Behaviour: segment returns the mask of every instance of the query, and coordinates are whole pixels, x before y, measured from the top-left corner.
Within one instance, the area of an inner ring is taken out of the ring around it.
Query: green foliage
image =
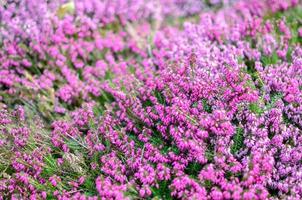
[[[284,123],[289,124],[290,124],[291,121],[290,120],[286,114],[284,113],[283,112],[282,118]]]
[[[234,135],[232,139],[233,141],[233,145],[231,147],[231,153],[234,154],[235,154],[241,150],[244,146],[244,129],[239,127],[237,127],[236,132]]]
[[[248,74],[252,74],[256,72],[257,72],[255,68],[255,61],[254,60],[250,60],[246,58],[243,60],[245,60],[245,64],[247,68],[247,72]]]
[[[283,121],[284,122],[287,124],[290,124],[300,129],[301,131],[302,129],[302,125],[299,123],[295,122],[292,120],[290,118],[284,111],[283,113],[283,117],[282,115]]]
[[[209,180],[205,180],[203,184],[206,189],[209,190],[212,188],[213,183]]]
[[[153,106],[153,104],[149,99],[145,101],[145,103],[144,101],[142,105],[143,107],[144,108]]]
[[[249,105],[249,110],[254,113],[258,115],[261,115],[263,112],[263,108],[262,110],[258,103],[252,103],[250,104]]]
[[[269,110],[273,108],[278,100],[283,98],[283,94],[279,92],[276,92],[270,95],[271,97],[270,102],[266,105],[265,110]]]
[[[95,180],[97,177],[95,176],[90,176],[86,178],[84,183],[79,187],[85,191],[84,194],[88,196],[94,196],[98,194],[97,189],[96,191]]]
[[[161,149],[161,153],[166,154],[170,152],[172,152],[176,154],[177,156],[180,152],[176,145],[170,144],[172,145],[167,145],[163,146],[162,151]]]
[[[209,162],[213,162],[215,154],[215,146],[213,144],[209,144],[207,147],[206,152],[205,150],[205,155],[208,161]]]
[[[128,70],[131,74],[135,74],[136,70],[136,69],[134,66],[130,66],[129,65]]]
[[[206,111],[208,113],[212,113],[212,107],[211,107],[206,99],[202,99],[202,103],[204,111]]]
[[[45,164],[43,168],[42,175],[44,178],[48,178],[53,175],[59,172],[58,171],[57,159],[52,156],[54,155],[49,154],[45,156],[44,157],[44,164]]]
[[[68,139],[70,140],[66,140],[65,142],[72,152],[78,151],[82,150],[83,152],[83,146],[81,146],[80,141],[73,139]],[[85,152],[85,149],[84,150]]]
[[[264,84],[260,76],[259,75],[259,74],[255,67],[255,62],[254,60],[250,60],[246,58],[244,58],[244,62],[246,66],[246,70],[243,70],[243,72],[248,74],[250,75],[252,80],[254,84],[249,83],[250,86],[253,87],[259,88],[261,91],[263,88],[263,86]]]
[[[156,90],[155,89],[154,94],[160,104],[165,105],[166,104],[166,100],[165,97],[160,91]]]
[[[150,141],[154,146],[158,146],[166,144],[165,143],[164,139],[163,139],[161,134],[158,130],[154,129],[153,128],[153,133],[151,139],[150,137]]]
[[[279,59],[279,58],[276,52],[274,51],[271,56],[261,56],[261,60],[260,58],[262,64],[264,65],[262,66],[268,66],[273,64],[277,64]]]
[[[104,79],[107,80],[112,80],[114,77],[114,73],[109,70],[108,69],[105,73],[105,75]]]
[[[136,133],[131,132],[127,133],[127,134],[129,138],[129,141],[134,141],[137,146],[141,148],[143,148],[144,144],[143,142],[139,140],[137,135],[134,134]]]
[[[171,190],[170,192],[169,186],[171,182],[172,181],[162,181],[158,183],[158,187],[152,187],[151,190],[153,194],[153,199],[157,199],[160,200],[158,199],[167,200],[171,200],[173,199],[171,195]]]
[[[199,174],[199,173],[203,166],[199,163],[195,161],[191,161],[193,162],[190,162],[187,166],[185,170],[186,174],[187,174],[193,177],[193,178],[197,178]]]
[[[99,99],[97,99],[99,104],[100,104],[103,108],[106,103],[110,103],[114,101],[115,100],[113,96],[113,95],[108,92],[104,91],[100,91],[102,92],[102,95],[97,98]]]
[[[103,106],[101,105],[97,105],[95,106],[94,106],[92,110],[93,110],[94,115],[97,117],[102,116],[104,113],[104,104]],[[92,127],[96,125],[92,122],[90,122],[90,127]],[[103,101],[102,99],[101,101]]]
[[[278,100],[283,98],[283,94],[278,92],[273,92],[275,93],[272,93],[270,98],[271,98],[269,102],[265,103],[265,107],[263,108],[260,107],[259,102],[257,102],[249,104],[249,110],[255,114],[260,115],[264,113],[266,111],[268,111],[275,107],[275,105]]]

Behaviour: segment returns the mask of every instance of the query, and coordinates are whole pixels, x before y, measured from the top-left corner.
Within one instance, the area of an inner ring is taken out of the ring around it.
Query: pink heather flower
[[[214,190],[211,191],[210,195],[213,200],[219,200],[223,199],[223,194],[219,191],[214,189]]]
[[[0,5],[1,20],[0,77],[0,149],[3,154],[3,163],[13,169],[6,171],[0,181],[0,199],[38,199],[53,196],[58,199],[112,199],[157,198],[157,190],[165,189],[175,199],[302,199],[301,178],[302,139],[301,135],[302,113],[301,79],[302,49],[292,38],[290,26],[285,17],[276,24],[271,20],[262,18],[269,14],[291,12],[291,7],[299,6],[298,0],[273,1],[269,0],[224,1],[170,0],[149,1],[141,0],[79,0],[74,2],[25,0]],[[37,185],[46,186],[50,184],[58,190],[42,191]],[[57,169],[44,171],[54,161]],[[297,34],[302,38],[302,31],[300,27]],[[70,160],[63,159],[68,155]],[[93,187],[93,191],[85,191]],[[195,23],[188,22],[191,18]]]
[[[48,194],[44,191],[42,191],[41,194],[42,198],[45,199],[46,199],[47,195]]]
[[[146,165],[146,166],[141,167],[137,173],[136,172],[135,177],[139,179],[143,184],[153,184],[155,179],[155,173],[154,169],[150,165]]]
[[[302,28],[300,28],[299,27],[298,32],[299,37],[302,37]]]
[[[139,191],[140,198],[141,197],[147,197],[151,195],[152,193],[149,186],[144,185]]]
[[[117,199],[124,199],[124,196],[123,191],[125,191],[126,187],[122,185],[115,185],[109,180],[111,179],[98,177],[95,182],[96,182],[96,188],[98,192],[100,197],[106,199],[110,198]]]
[[[59,158],[57,159],[57,163],[59,166],[63,164],[64,160],[65,159]]]
[[[182,177],[181,177],[174,179],[170,187],[171,187],[172,191],[171,195],[177,198],[191,198],[206,199],[206,190],[198,184],[193,180],[186,176]]]
[[[79,185],[82,185],[84,183],[85,179],[85,177],[81,176],[78,181]]]
[[[56,177],[50,177],[49,180],[51,184],[55,187],[57,186],[57,182]]]

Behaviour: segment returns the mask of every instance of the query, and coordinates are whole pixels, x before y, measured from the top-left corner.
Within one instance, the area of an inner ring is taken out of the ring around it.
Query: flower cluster
[[[37,1],[19,0],[0,5],[0,199],[81,199],[85,200],[108,199],[251,199],[302,199],[302,33],[301,22],[302,2],[298,0],[211,0],[207,1],[187,0],[159,0],[155,1],[135,0],[121,0]]]

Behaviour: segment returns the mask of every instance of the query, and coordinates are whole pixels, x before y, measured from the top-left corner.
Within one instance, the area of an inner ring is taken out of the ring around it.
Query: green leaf
[[[207,100],[206,99],[202,99],[202,103],[204,111],[206,111],[208,113],[212,113],[212,107],[209,105]]]
[[[244,129],[239,127],[237,127],[236,132],[232,139],[233,139],[233,145],[231,147],[231,152],[232,154],[236,154],[238,151],[244,147]]]
[[[254,113],[258,115],[260,115],[264,112],[262,108],[261,110],[261,107],[257,104],[259,103],[251,103],[249,106],[249,110]]]
[[[198,177],[199,173],[202,168],[202,165],[200,163],[193,161],[195,162],[190,162],[186,168],[185,171],[187,174],[195,178]]]
[[[154,197],[152,198],[156,199],[171,200],[172,200],[171,193],[170,188],[169,190],[170,181],[161,181],[157,184],[159,185],[158,189],[157,187],[152,187],[151,190]]]
[[[154,95],[155,95],[157,99],[160,104],[165,105],[165,103],[166,101],[164,96],[160,91],[156,90],[154,91]]]

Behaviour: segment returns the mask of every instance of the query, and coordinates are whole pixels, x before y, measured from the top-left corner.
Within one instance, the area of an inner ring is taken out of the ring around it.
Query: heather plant
[[[23,0],[0,3],[0,199],[209,199],[302,199],[302,120],[301,116],[302,86],[302,25],[302,5],[300,0],[272,1],[241,0],[235,1],[160,0],[156,1],[133,0],[125,1],[112,0],[48,1],[32,1]]]

